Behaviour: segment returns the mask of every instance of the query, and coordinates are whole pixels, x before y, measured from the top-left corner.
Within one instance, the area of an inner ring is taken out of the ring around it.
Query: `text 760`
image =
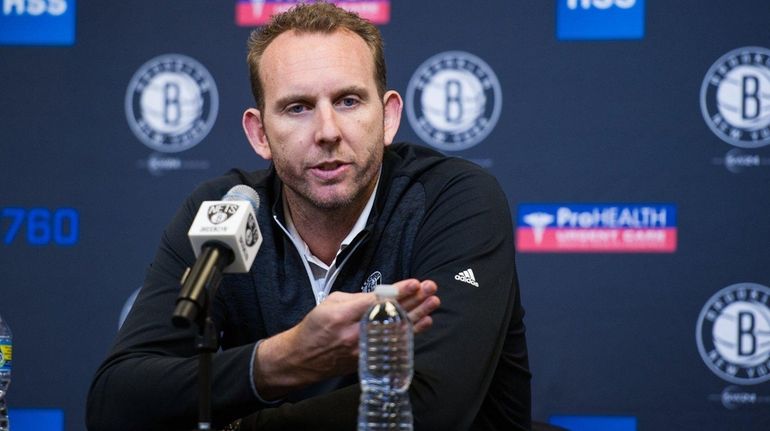
[[[79,212],[72,208],[62,208],[51,210],[44,208],[32,208],[6,207],[0,209],[0,234],[3,238],[3,243],[7,245],[13,243],[24,231],[27,244],[33,245],[50,245],[69,246],[74,245],[78,242],[79,230]]]

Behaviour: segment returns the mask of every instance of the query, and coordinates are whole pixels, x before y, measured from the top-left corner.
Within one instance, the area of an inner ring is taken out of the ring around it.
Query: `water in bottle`
[[[412,326],[408,316],[395,299],[397,292],[396,287],[389,285],[380,285],[375,288],[378,300],[363,316],[360,325],[360,334],[359,375],[361,387],[361,397],[358,416],[358,431],[372,431],[389,430],[410,431],[414,428],[408,390],[412,379],[413,365]]]
[[[6,396],[11,379],[12,345],[12,333],[6,322],[0,317],[0,431],[8,431],[9,427],[8,414],[6,402]]]

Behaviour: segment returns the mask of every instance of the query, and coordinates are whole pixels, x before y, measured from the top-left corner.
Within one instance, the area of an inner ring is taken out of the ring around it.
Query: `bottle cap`
[[[397,298],[398,290],[396,286],[387,284],[389,285],[376,285],[374,289],[374,293],[378,296],[392,298]]]

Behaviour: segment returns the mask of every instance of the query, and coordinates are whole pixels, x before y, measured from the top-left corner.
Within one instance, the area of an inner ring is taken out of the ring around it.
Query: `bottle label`
[[[11,370],[12,352],[12,344],[4,340],[0,341],[0,371],[6,372]]]

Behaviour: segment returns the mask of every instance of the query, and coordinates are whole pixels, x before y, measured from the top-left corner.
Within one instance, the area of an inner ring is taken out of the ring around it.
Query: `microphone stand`
[[[210,315],[210,304],[222,279],[222,270],[233,261],[232,251],[211,246],[204,245],[198,258],[192,268],[188,267],[181,279],[182,288],[176,302],[176,307],[171,321],[177,328],[189,328],[192,322],[196,323],[198,331],[195,341],[195,348],[198,353],[199,363],[198,377],[199,387],[199,418],[197,431],[211,431],[212,354],[218,350],[218,340],[214,325]]]

